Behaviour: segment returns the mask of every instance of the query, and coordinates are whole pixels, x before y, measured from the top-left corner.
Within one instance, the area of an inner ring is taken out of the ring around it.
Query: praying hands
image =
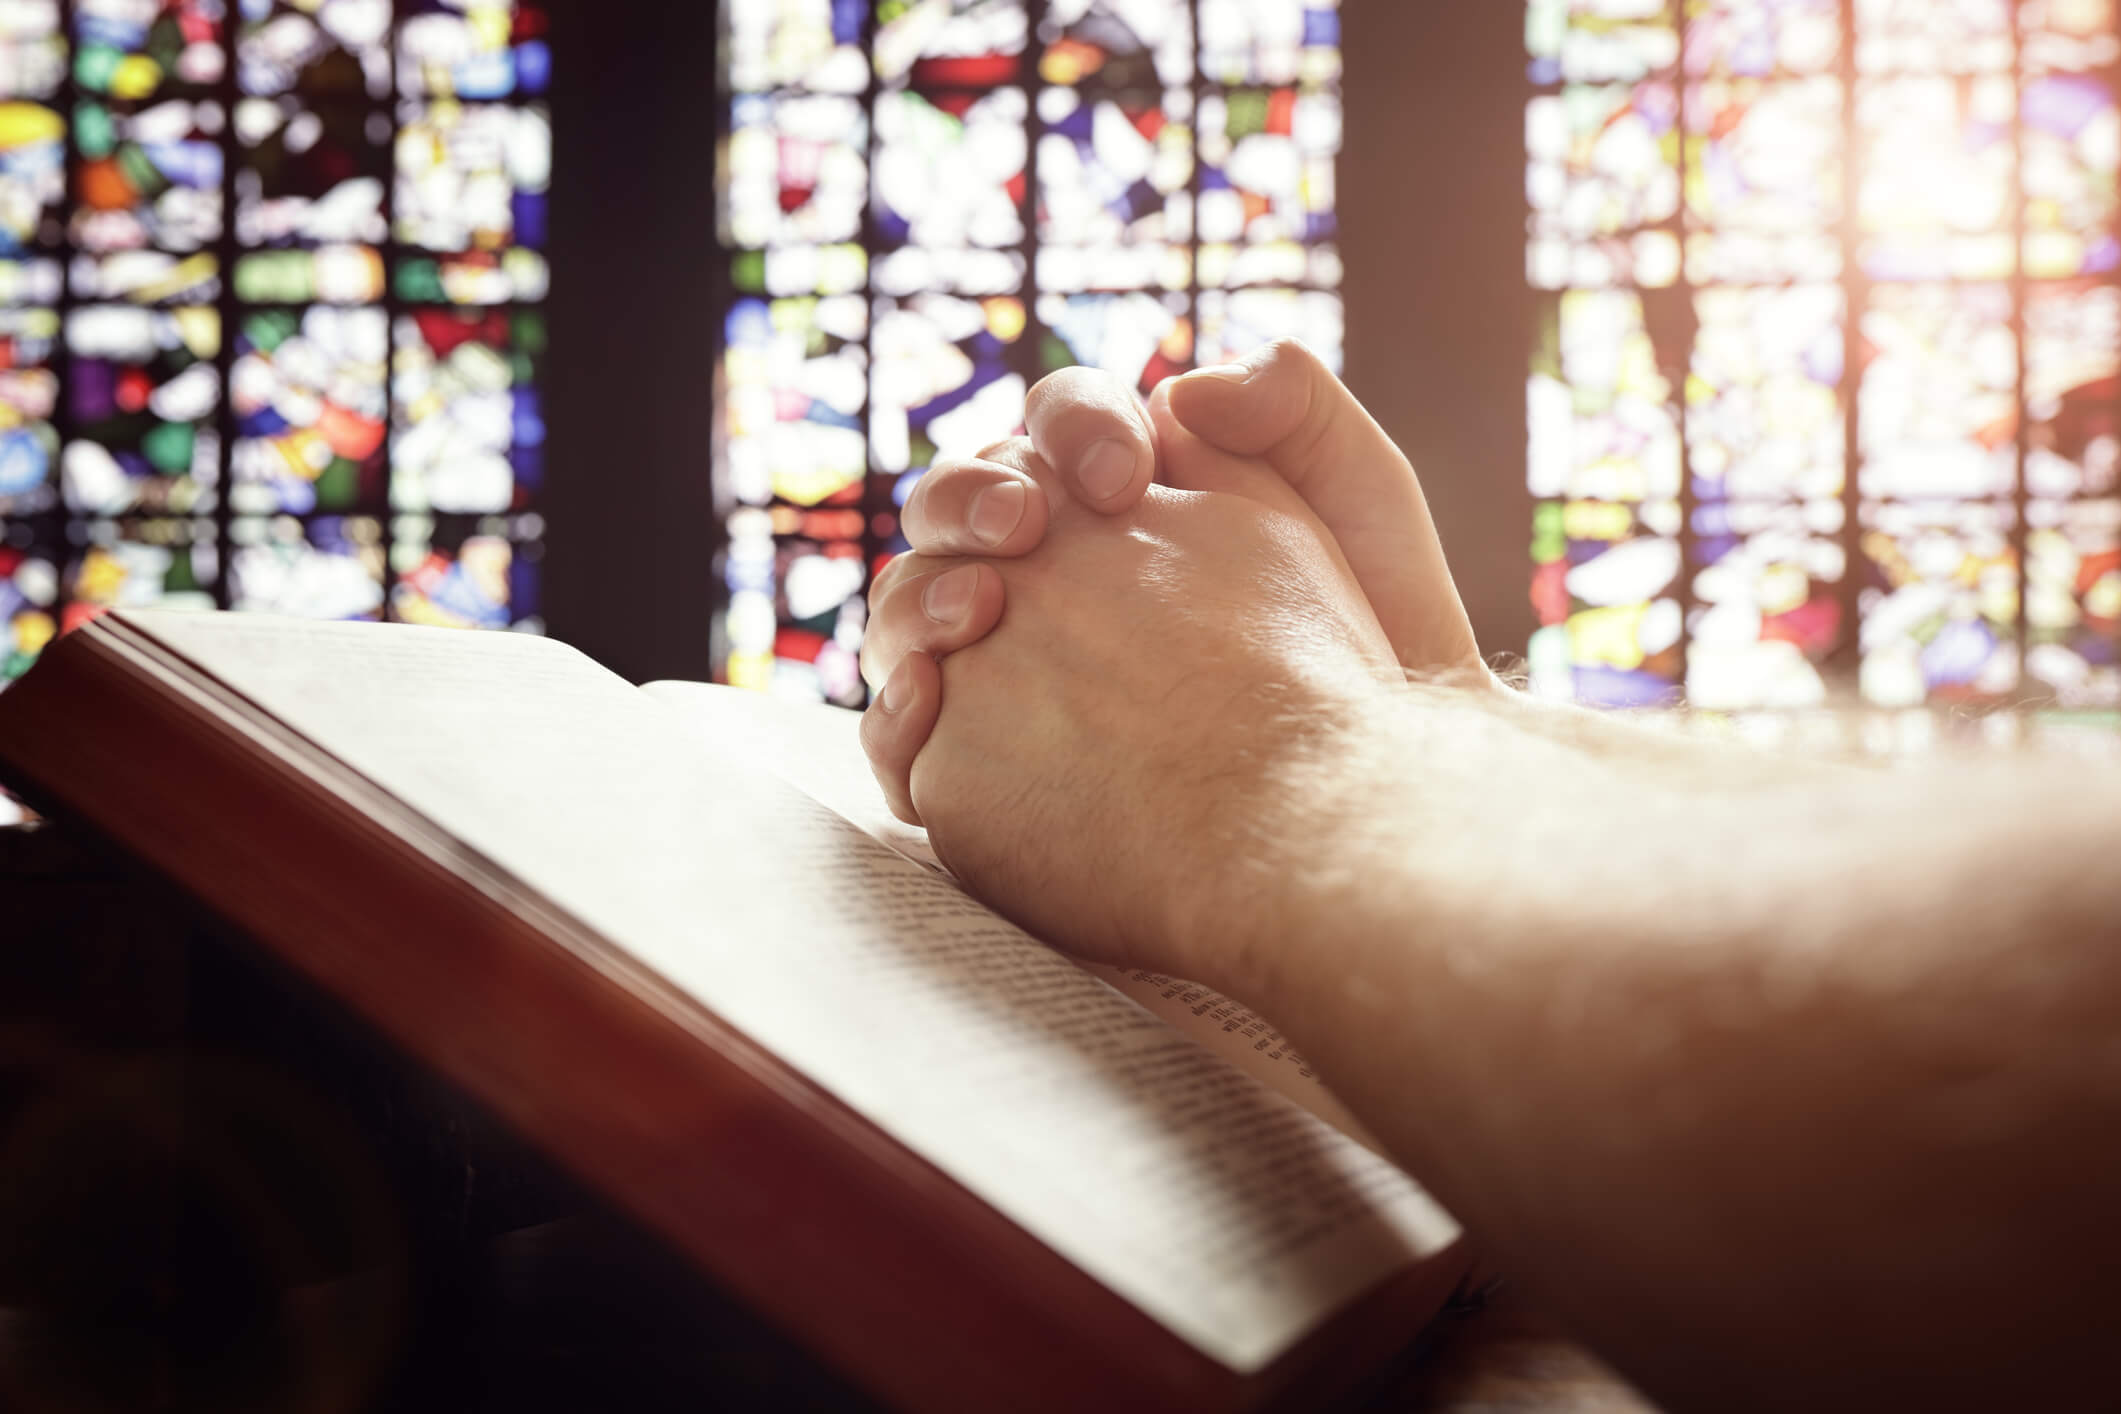
[[[930,471],[905,507],[909,552],[877,577],[863,672],[880,691],[862,736],[886,795],[978,895],[1061,948],[1190,977],[1251,1002],[1284,1029],[1346,1103],[1511,1274],[1659,1399],[1720,1409],[2094,1407],[2111,1393],[2110,1336],[2121,1324],[2121,1231],[2110,1210],[2121,1171],[2121,932],[2121,775],[2086,763],[1956,761],[1896,774],[1679,737],[1512,693],[1485,669],[1411,466],[1335,378],[1299,345],[1167,382],[1143,408],[1119,381],[1083,370],[1054,375],[1031,393],[1026,436]]]

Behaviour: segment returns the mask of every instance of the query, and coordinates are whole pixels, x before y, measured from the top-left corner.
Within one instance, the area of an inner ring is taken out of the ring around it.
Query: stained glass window
[[[717,624],[716,671],[730,682],[858,707],[866,698],[857,666],[870,575],[903,544],[896,517],[913,485],[939,456],[968,455],[1020,429],[1024,394],[1043,373],[1079,363],[1112,371],[1146,393],[1167,377],[1293,334],[1338,365],[1343,338],[1334,172],[1341,139],[1339,0],[853,0],[725,0],[721,7],[729,126],[720,156],[720,233],[732,285],[719,378],[716,490],[728,537],[720,568],[729,601]]]
[[[544,348],[551,58],[544,6],[533,0],[20,0],[0,7],[0,686],[20,674],[53,635],[110,606],[159,605],[534,629],[543,528],[537,513],[544,435],[538,376]]]
[[[1823,706],[1845,688],[1877,712],[1882,740],[1905,745],[1970,707],[2027,706],[2040,722],[2121,723],[2121,137],[2115,0],[1527,0],[1527,276],[1540,298],[1528,396],[1535,690],[1608,706],[1678,703],[1738,713]]]

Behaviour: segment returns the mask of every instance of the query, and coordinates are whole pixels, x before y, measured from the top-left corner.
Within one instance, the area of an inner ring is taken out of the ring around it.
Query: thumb
[[[1473,666],[1478,663],[1478,650],[1413,468],[1405,456],[1319,358],[1297,340],[1282,340],[1259,349],[1240,362],[1199,370],[1169,382],[1168,407],[1176,422],[1216,448],[1237,456],[1262,460],[1288,484],[1334,536],[1384,627],[1403,666],[1412,669]]]

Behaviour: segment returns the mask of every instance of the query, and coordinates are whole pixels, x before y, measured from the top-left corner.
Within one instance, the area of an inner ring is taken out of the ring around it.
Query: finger
[[[1041,489],[1048,518],[1044,534],[1050,537],[1055,526],[1066,520],[1091,513],[1084,509],[1081,497],[1070,489],[1067,479],[1058,474],[1037,450],[1028,436],[1016,436],[993,444],[981,451],[975,459],[1020,474]]]
[[[1477,651],[1415,472],[1399,449],[1316,355],[1292,339],[1261,348],[1241,362],[1189,373],[1171,383],[1167,405],[1175,421],[1215,447],[1240,456],[1261,458],[1301,496],[1336,539],[1406,667],[1458,666],[1477,659]]]
[[[873,575],[867,597],[872,613],[893,584],[911,575],[933,570],[944,557],[925,556],[909,550],[890,557]]]
[[[911,800],[910,779],[913,763],[934,728],[941,706],[941,675],[935,658],[914,651],[901,660],[860,722],[860,740],[893,814],[911,826],[923,824]]]
[[[861,651],[863,677],[875,687],[885,683],[905,655],[916,650],[941,658],[985,637],[1000,620],[1006,596],[1000,576],[993,567],[975,562],[929,561],[929,572],[901,574],[870,595],[871,615]]]
[[[1077,367],[1054,372],[1034,386],[1026,400],[1025,423],[1031,445],[1041,459],[1065,478],[1081,504],[1109,515],[1133,508],[1155,476],[1158,459],[1154,432],[1131,385],[1101,370]]]
[[[1149,399],[1148,414],[1156,432],[1160,452],[1158,482],[1177,490],[1238,494],[1315,523],[1316,517],[1289,483],[1261,459],[1239,456],[1211,444],[1176,420],[1168,405],[1169,381],[1158,387]]]
[[[1049,516],[1045,490],[1035,478],[993,460],[941,460],[916,483],[904,507],[901,523],[911,549],[926,554],[1013,557],[1029,553],[1044,540]]]

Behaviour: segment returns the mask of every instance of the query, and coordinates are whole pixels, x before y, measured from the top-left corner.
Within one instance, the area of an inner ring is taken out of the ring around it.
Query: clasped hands
[[[911,550],[886,566],[873,585],[862,671],[880,694],[862,722],[862,742],[895,813],[928,827],[937,851],[978,894],[1044,938],[1091,957],[1211,977],[1239,922],[1263,908],[1260,880],[1313,863],[1302,856],[1317,814],[1333,807],[1309,786],[1410,670],[1487,678],[1411,465],[1326,367],[1301,344],[1280,342],[1236,363],[1164,383],[1144,407],[1118,378],[1078,368],[1051,375],[1026,400],[1026,433],[967,460],[939,462],[916,486],[902,517]]]

